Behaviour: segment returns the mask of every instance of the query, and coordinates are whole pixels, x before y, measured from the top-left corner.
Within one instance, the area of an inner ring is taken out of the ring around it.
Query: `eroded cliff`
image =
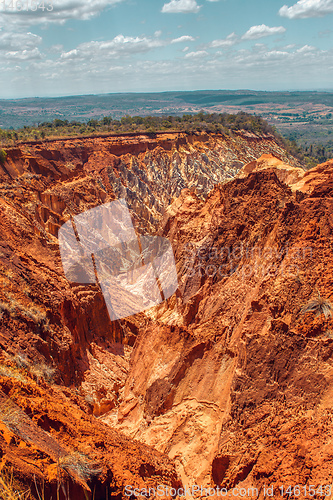
[[[152,484],[257,487],[263,499],[263,484],[327,484],[333,481],[333,459],[330,451],[332,403],[332,317],[303,310],[310,299],[319,296],[329,302],[333,298],[332,267],[332,161],[304,174],[271,137],[166,135],[155,137],[80,139],[27,145],[9,152],[2,170],[0,201],[1,343],[4,367],[0,374],[2,390],[30,419],[24,430],[1,428],[3,456],[28,480],[46,478],[51,489],[57,482],[57,462],[72,449],[88,455],[101,469],[88,484],[121,495],[126,484]],[[161,306],[120,321],[110,322],[100,288],[67,282],[61,266],[57,237],[59,226],[72,215],[124,196],[131,210],[136,229],[141,233],[157,233],[170,239],[175,254],[179,284],[177,292]],[[53,385],[47,382],[45,372],[32,379],[31,363],[41,366],[46,362],[56,368]],[[26,360],[26,365],[18,366],[17,359]]]

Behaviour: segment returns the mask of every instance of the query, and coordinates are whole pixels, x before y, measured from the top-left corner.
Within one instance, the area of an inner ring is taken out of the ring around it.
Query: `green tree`
[[[0,163],[3,164],[4,164],[5,160],[6,162],[7,155],[6,151],[4,149],[0,149]]]

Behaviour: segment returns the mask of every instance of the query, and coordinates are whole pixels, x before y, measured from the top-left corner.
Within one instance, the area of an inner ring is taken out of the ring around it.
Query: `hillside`
[[[126,115],[180,115],[184,113],[196,113],[202,111],[219,113],[224,112],[233,113],[239,111],[259,114],[271,119],[282,118],[283,116],[289,120],[298,114],[300,119],[320,118],[332,113],[333,99],[333,92],[270,92],[247,90],[203,90],[187,92],[135,93],[125,93],[90,95],[86,95],[46,98],[4,99],[0,100],[0,128],[18,128],[56,119],[87,121],[91,119],[100,119],[104,116],[110,115],[114,118],[120,118]]]
[[[213,488],[258,488],[258,498],[264,499],[264,485],[272,485],[278,495],[280,485],[329,485],[333,482],[332,435],[333,328],[331,303],[333,299],[332,268],[332,222],[333,164],[332,160],[307,172],[267,134],[260,136],[242,131],[234,135],[183,133],[59,140],[26,144],[7,149],[7,156],[0,169],[0,341],[1,348],[0,383],[0,445],[3,463],[0,487],[14,478],[24,488],[29,487],[35,499],[42,490],[46,499],[83,499],[125,498],[125,485],[147,488],[160,484],[175,488],[197,484]],[[155,234],[168,238],[174,251],[179,285],[177,292],[164,303],[142,313],[111,323],[99,285],[82,285],[67,281],[62,268],[57,235],[61,225],[76,214],[123,196],[128,203],[136,230],[141,234]]]

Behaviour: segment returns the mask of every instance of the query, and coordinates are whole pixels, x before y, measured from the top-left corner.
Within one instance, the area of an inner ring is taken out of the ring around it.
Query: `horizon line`
[[[36,96],[14,97],[0,97],[0,101],[4,101],[36,99],[60,99],[74,97],[92,97],[114,95],[129,95],[152,94],[161,94],[184,93],[207,92],[258,92],[270,94],[277,93],[292,93],[296,92],[303,93],[333,93],[333,89],[316,89],[302,90],[298,89],[280,90],[259,90],[242,88],[236,89],[207,89],[185,90],[147,91],[112,92],[98,93],[76,94],[51,95],[47,96]]]

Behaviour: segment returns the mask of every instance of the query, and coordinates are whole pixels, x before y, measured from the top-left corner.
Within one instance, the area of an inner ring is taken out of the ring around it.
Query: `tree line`
[[[41,141],[47,138],[86,136],[113,133],[118,134],[131,132],[136,133],[150,133],[167,131],[204,132],[218,133],[231,136],[234,132],[242,130],[258,135],[267,134],[273,135],[276,141],[291,154],[296,157],[309,168],[321,161],[328,159],[331,150],[320,147],[314,147],[305,149],[298,145],[296,141],[283,138],[276,129],[260,116],[241,112],[236,114],[220,113],[208,113],[201,112],[194,114],[151,116],[125,116],[120,119],[115,119],[110,116],[106,116],[99,119],[90,119],[85,122],[64,120],[57,118],[50,122],[44,122],[31,126],[25,126],[16,130],[0,129],[0,139],[1,147],[10,146],[29,141]],[[3,155],[0,160],[5,160]]]

